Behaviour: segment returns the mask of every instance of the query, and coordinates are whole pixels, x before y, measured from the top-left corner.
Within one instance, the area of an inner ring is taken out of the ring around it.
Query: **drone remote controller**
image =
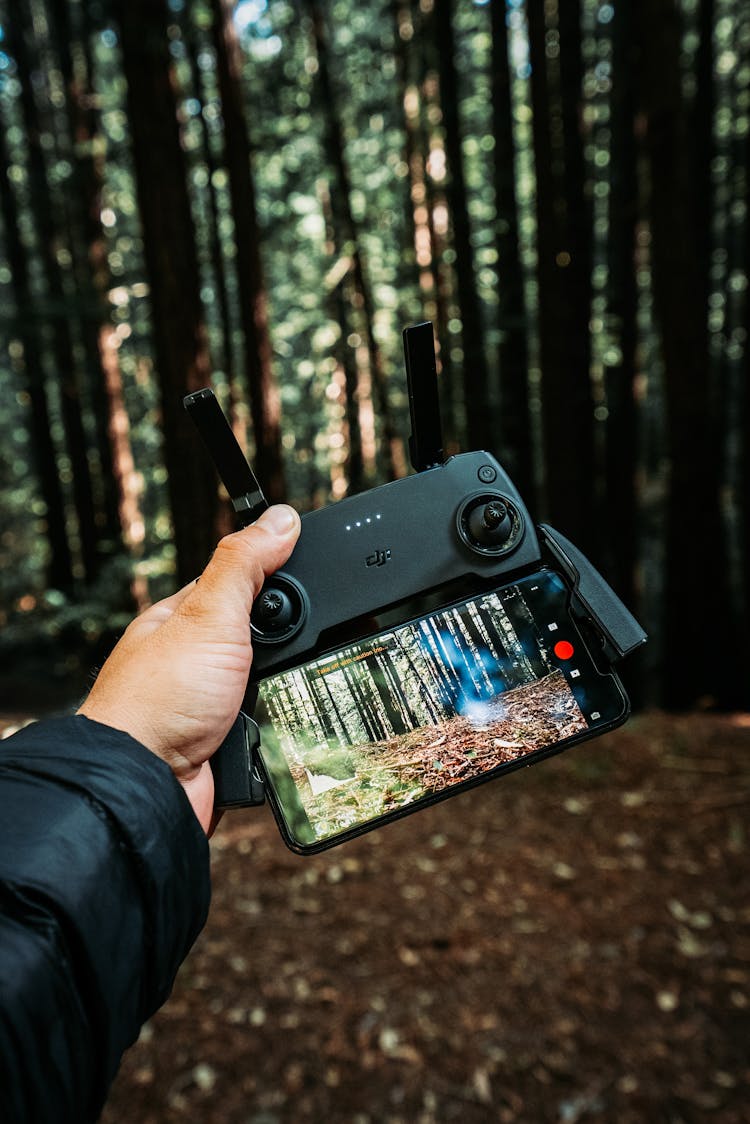
[[[588,560],[571,542],[547,525],[535,526],[517,489],[496,459],[484,450],[443,457],[432,324],[422,323],[404,330],[404,341],[412,430],[409,447],[415,473],[303,515],[300,538],[287,564],[267,580],[250,616],[254,656],[245,709],[253,709],[258,681],[307,664],[349,636],[352,625],[428,593],[466,587],[487,591],[546,567],[562,577],[570,592],[570,613],[593,634],[598,657],[607,667],[640,647],[647,640],[644,631]],[[226,486],[241,526],[253,522],[268,504],[211,390],[201,390],[184,399]],[[258,731],[253,721],[239,720],[213,759],[217,807],[251,806],[263,802],[264,782],[257,766]]]

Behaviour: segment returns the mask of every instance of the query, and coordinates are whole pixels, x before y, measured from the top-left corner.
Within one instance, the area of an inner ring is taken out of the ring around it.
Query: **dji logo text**
[[[391,558],[391,549],[386,549],[384,550],[377,550],[365,559],[366,566],[370,567],[377,566],[379,567],[385,565]]]

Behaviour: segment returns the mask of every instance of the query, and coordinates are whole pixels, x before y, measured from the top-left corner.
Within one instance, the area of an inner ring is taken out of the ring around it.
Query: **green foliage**
[[[491,4],[455,0],[451,27],[458,88],[442,90],[432,3],[397,0],[321,3],[332,87],[331,104],[322,102],[310,4],[281,0],[239,0],[233,18],[243,49],[242,90],[252,161],[288,497],[303,510],[342,496],[353,477],[345,368],[359,367],[355,409],[362,426],[365,483],[376,482],[384,470],[374,451],[382,426],[367,351],[367,328],[382,352],[388,405],[394,416],[395,471],[402,471],[408,424],[400,339],[401,327],[429,315],[441,330],[444,405],[451,441],[467,448],[466,406],[474,392],[473,371],[463,371],[465,298],[457,283],[455,234],[447,202],[444,105],[458,104],[473,273],[489,376],[486,407],[503,417],[513,373],[497,363],[510,332],[522,332],[528,357],[520,431],[532,454],[539,515],[556,474],[545,432],[540,301],[544,293],[540,259],[539,170],[536,161],[526,2],[507,0],[506,13],[517,214],[498,213],[495,159]],[[170,591],[175,555],[168,485],[181,469],[165,460],[160,383],[154,356],[153,292],[142,235],[120,35],[108,5],[76,0],[26,0],[13,43],[10,23],[0,22],[0,127],[4,130],[3,184],[15,211],[3,210],[0,232],[0,398],[4,405],[0,446],[0,623],[9,625],[7,651],[38,614],[39,636],[80,621],[82,636],[104,631],[111,613],[129,612],[122,595],[129,585],[138,604]],[[603,561],[618,570],[607,530],[606,456],[622,414],[611,373],[630,381],[637,405],[627,472],[642,531],[626,562],[631,591],[635,572],[650,631],[659,633],[665,586],[665,521],[670,490],[682,470],[672,437],[664,328],[655,297],[651,170],[643,140],[647,111],[640,91],[627,127],[638,134],[634,245],[628,245],[610,207],[621,176],[624,134],[615,132],[614,50],[624,7],[585,0],[580,5],[581,88],[574,98],[591,241],[587,326],[591,334],[589,419],[597,480],[589,483]],[[700,108],[702,70],[707,45],[713,105],[708,152],[697,132],[689,137],[691,160],[710,169],[705,298],[709,410],[727,442],[711,454],[715,505],[721,503],[729,587],[722,593],[725,618],[747,610],[747,418],[747,151],[750,115],[749,21],[738,0],[716,0],[713,33],[707,37],[698,0],[682,0],[675,8],[683,114],[689,122]],[[172,75],[197,246],[200,293],[215,388],[254,450],[242,332],[254,310],[242,308],[210,0],[165,0]],[[35,387],[44,393],[72,570],[62,607],[47,593],[56,550],[38,436],[33,425]],[[558,163],[570,154],[571,138],[560,140],[566,93],[560,67],[572,53],[561,32],[562,5],[544,4],[552,150]],[[63,406],[73,396],[80,415],[93,491],[90,519],[98,550],[98,572],[87,572],[79,483]],[[326,125],[339,123],[357,243],[332,229],[329,197],[339,189],[326,147]],[[628,329],[615,276],[618,252],[626,254],[636,286],[636,351],[627,371]],[[114,456],[121,528],[106,513],[108,423]],[[348,262],[359,252],[374,305],[370,324]],[[501,305],[517,273],[521,290],[515,322],[502,318]],[[502,258],[502,236],[516,223],[520,261]],[[61,324],[70,331],[67,359],[55,339]],[[571,201],[555,198],[549,212],[563,214]],[[33,158],[35,137],[42,157],[42,182]],[[560,271],[570,247],[556,246]],[[105,359],[117,369],[105,387]],[[418,243],[431,222],[429,249]]]

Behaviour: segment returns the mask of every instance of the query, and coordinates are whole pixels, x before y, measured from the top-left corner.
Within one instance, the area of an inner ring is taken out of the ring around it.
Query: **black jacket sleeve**
[[[96,1120],[124,1049],[134,1041],[143,1022],[166,1000],[179,966],[206,920],[210,895],[207,840],[182,789],[165,763],[124,733],[79,716],[40,722],[0,743],[0,1120],[31,1122]]]

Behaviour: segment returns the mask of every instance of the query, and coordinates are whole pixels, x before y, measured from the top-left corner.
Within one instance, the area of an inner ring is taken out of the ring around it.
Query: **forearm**
[[[80,717],[37,724],[0,744],[0,799],[4,808],[0,839],[0,882],[3,924],[0,928],[1,1043],[5,1072],[0,1081],[0,1096],[37,1097],[37,1103],[9,1107],[8,1119],[94,1119],[125,1048],[136,1038],[142,1022],[167,998],[178,967],[206,919],[209,896],[207,841],[183,792],[164,763],[126,735]],[[48,1072],[41,1085],[33,1071],[47,1060]],[[46,1116],[45,1103],[71,1108]],[[63,1083],[55,1098],[49,1099],[54,1085]]]

